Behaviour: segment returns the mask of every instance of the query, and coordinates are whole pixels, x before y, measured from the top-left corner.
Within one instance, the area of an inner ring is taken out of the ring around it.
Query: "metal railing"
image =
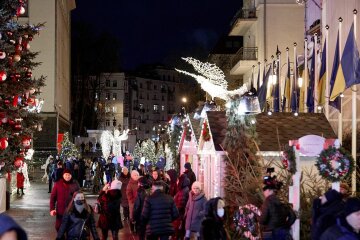
[[[233,58],[232,61],[232,67],[234,67],[239,61],[244,60],[255,60],[255,62],[258,58],[258,48],[256,47],[241,47]]]
[[[252,19],[257,18],[256,13],[256,8],[251,8],[249,9],[240,9],[235,15],[232,21],[231,20],[231,25],[234,25],[236,23],[237,19]]]

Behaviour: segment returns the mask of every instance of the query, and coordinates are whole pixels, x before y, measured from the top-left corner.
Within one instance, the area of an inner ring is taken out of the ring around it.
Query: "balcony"
[[[242,9],[237,12],[233,19],[231,26],[231,30],[229,34],[229,36],[242,36],[246,34],[246,33],[250,28],[253,23],[257,21],[256,10],[256,8],[253,8],[249,9]]]
[[[232,68],[230,72],[230,74],[235,75],[240,75],[245,73],[250,70],[251,70],[252,66],[257,64],[258,58],[258,48],[256,47],[243,47],[239,49],[239,50],[233,58],[231,64]]]

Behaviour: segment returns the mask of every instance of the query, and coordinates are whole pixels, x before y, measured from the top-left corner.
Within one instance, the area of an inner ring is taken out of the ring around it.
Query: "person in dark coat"
[[[150,195],[150,181],[146,178],[148,177],[140,177],[138,181],[138,189],[137,194],[134,205],[134,217],[136,228],[136,232],[137,232],[139,236],[139,240],[145,240],[146,234],[146,224],[144,224],[141,220],[141,215],[144,203],[146,197]]]
[[[126,192],[127,187],[130,180],[130,175],[128,169],[125,167],[123,167],[119,179],[122,183],[121,192],[122,196],[121,201],[121,205],[123,209],[123,212],[124,220],[129,220],[129,204]]]
[[[58,160],[56,164],[56,168],[54,170],[52,174],[52,179],[54,183],[60,180],[61,178],[62,180],[63,170],[64,172],[63,162],[60,160]]]
[[[200,239],[205,240],[225,240],[230,239],[224,227],[225,211],[224,209],[225,205],[224,201],[219,197],[215,198],[213,198],[208,201],[206,205],[205,214],[205,218],[202,222],[201,227],[201,235]]]
[[[131,231],[135,231],[134,226],[135,228],[135,225],[133,213],[134,205],[137,193],[138,188],[138,184],[139,174],[136,170],[132,170],[130,180],[127,186],[126,193],[129,204],[129,209],[130,225]]]
[[[173,237],[175,239],[183,239],[185,235],[185,225],[184,227],[185,222],[184,218],[185,214],[186,205],[188,201],[189,195],[189,189],[190,181],[185,174],[182,174],[179,178],[177,187],[178,191],[175,196],[174,199],[176,206],[178,209],[180,217],[176,220],[174,222],[175,233]],[[183,229],[179,229],[180,227],[181,225]]]
[[[191,189],[192,189],[189,195],[189,198],[186,205],[185,212],[186,219],[185,228],[186,232],[185,237],[185,239],[190,239],[191,235],[192,234],[193,234],[198,238],[200,237],[201,223],[205,215],[205,208],[207,200],[203,191],[202,190],[201,183],[197,181],[195,181],[192,185]]]
[[[118,240],[118,234],[119,230],[123,228],[123,225],[121,220],[120,209],[120,204],[122,195],[121,192],[122,183],[118,180],[113,180],[111,184],[106,184],[100,194],[98,198],[98,202],[100,203],[100,216],[98,222],[98,226],[102,231],[102,240],[106,240],[108,237],[108,231],[110,230],[112,234],[112,239]]]
[[[335,224],[329,228],[321,235],[320,240],[356,240],[360,239],[360,198],[350,198],[346,201],[344,211],[341,216],[336,219],[336,224]]]
[[[171,169],[167,171],[167,173],[170,178],[170,186],[169,193],[171,196],[175,196],[175,194],[176,194],[178,190],[177,185],[178,185],[177,183],[178,177],[177,173],[175,169]]]
[[[56,182],[52,190],[50,198],[50,215],[52,216],[56,216],[56,222],[55,227],[57,231],[59,230],[62,220],[64,214],[67,206],[68,206],[71,201],[73,194],[78,191],[80,189],[78,184],[74,179],[73,181],[71,173],[69,169],[65,169],[63,172],[63,178]]]
[[[277,196],[277,191],[282,186],[278,184],[271,184],[267,185],[263,188],[263,192],[265,199],[261,208],[261,215],[259,221],[260,224],[264,226],[264,232],[268,232],[271,233],[267,236],[264,235],[264,239],[280,240],[283,239],[291,239],[290,228],[297,216],[292,217],[291,218],[289,214],[291,213],[280,200]]]
[[[100,240],[96,230],[95,222],[94,218],[93,211],[90,206],[86,203],[85,196],[83,192],[79,191],[80,192],[75,192],[63,218],[62,223],[58,232],[56,240],[62,240],[66,233],[66,240],[90,240],[90,232],[94,240]]]
[[[5,214],[0,214],[0,239],[9,239],[26,240],[28,239],[26,233],[19,224],[18,224],[9,216]]]
[[[184,173],[186,174],[190,181],[190,188],[195,181],[196,181],[196,177],[194,172],[192,171],[191,164],[188,162],[187,161],[184,165],[185,171]]]
[[[141,220],[146,226],[146,230],[147,240],[168,240],[170,236],[174,233],[172,222],[179,217],[179,213],[177,209],[174,201],[172,197],[168,195],[163,192],[163,184],[160,180],[152,184],[152,194],[144,199],[145,200],[141,216]]]
[[[311,236],[313,240],[318,240],[324,231],[328,228],[336,223],[336,219],[344,209],[345,203],[342,198],[343,198],[342,194],[334,189],[330,189],[320,198],[315,199],[313,202],[312,213]]]

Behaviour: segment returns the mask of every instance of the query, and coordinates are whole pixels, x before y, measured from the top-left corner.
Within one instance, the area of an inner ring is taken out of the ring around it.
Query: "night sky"
[[[72,13],[72,21],[90,23],[94,28],[94,34],[100,34],[103,30],[115,35],[121,44],[121,50],[120,54],[122,61],[122,67],[126,70],[131,70],[142,64],[166,63],[167,59],[172,58],[179,58],[185,53],[190,53],[200,48],[210,51],[219,38],[219,37],[228,33],[231,21],[235,14],[241,7],[241,0],[123,0],[76,0],[77,7]]]

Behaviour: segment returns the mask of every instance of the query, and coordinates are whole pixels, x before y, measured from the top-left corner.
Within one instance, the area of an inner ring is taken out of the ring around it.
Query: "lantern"
[[[241,96],[239,101],[238,112],[239,115],[248,115],[257,114],[261,112],[259,101],[257,96],[251,92],[248,92]]]

